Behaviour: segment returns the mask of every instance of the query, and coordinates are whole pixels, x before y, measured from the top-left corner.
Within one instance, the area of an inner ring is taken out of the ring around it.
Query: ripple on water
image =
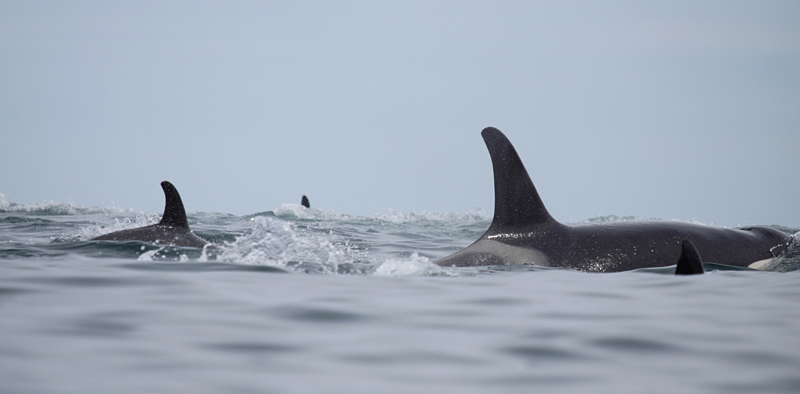
[[[747,382],[717,384],[712,386],[717,389],[716,391],[724,393],[800,393],[800,377],[789,377],[787,378],[770,378]]]
[[[502,351],[507,354],[523,359],[530,363],[564,362],[585,360],[590,358],[588,356],[558,347],[541,345],[520,345],[503,348]]]
[[[240,354],[258,355],[279,354],[298,351],[303,349],[298,347],[280,344],[264,342],[222,342],[204,345],[204,347],[222,352]]]
[[[158,285],[158,286],[175,284],[180,282],[168,279],[151,277],[143,278],[96,276],[64,276],[60,277],[30,277],[18,278],[17,281],[36,284],[61,286],[68,287],[109,287],[130,286],[153,285]]]
[[[89,315],[67,320],[55,325],[46,331],[61,335],[74,336],[80,336],[94,338],[98,337],[119,338],[130,336],[138,329],[139,325],[134,319],[139,314],[121,313],[102,313]]]
[[[121,267],[134,270],[145,271],[189,272],[204,272],[227,271],[257,272],[268,273],[288,273],[288,271],[277,267],[271,266],[245,265],[221,263],[202,262],[198,263],[187,262],[185,263],[141,263],[123,264]]]
[[[789,365],[798,360],[778,354],[759,351],[732,351],[719,355],[720,358],[740,364],[758,367],[769,365],[776,367],[781,367],[785,365]]]
[[[38,291],[30,289],[15,287],[0,287],[0,299],[13,296],[37,292]]]
[[[639,354],[646,353],[659,353],[677,351],[683,350],[678,346],[664,342],[647,339],[624,337],[607,337],[594,340],[589,343],[603,349],[626,353],[635,353]]]
[[[463,301],[462,303],[472,305],[495,306],[511,306],[531,303],[531,300],[527,299],[508,297],[486,297],[484,298],[480,298]]]
[[[359,353],[343,355],[340,359],[358,364],[384,364],[389,365],[393,364],[430,365],[452,364],[453,365],[475,365],[484,364],[485,361],[471,357],[448,353],[428,350],[420,350],[416,351],[397,351],[389,353]]]
[[[277,308],[273,313],[279,316],[287,319],[309,323],[331,323],[335,324],[346,323],[353,323],[371,319],[370,317],[364,315],[348,312],[330,309],[303,307],[285,307],[281,308]]]

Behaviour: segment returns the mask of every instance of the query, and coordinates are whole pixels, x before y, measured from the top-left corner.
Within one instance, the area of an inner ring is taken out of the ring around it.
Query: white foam
[[[306,219],[331,220],[346,219],[351,217],[348,215],[338,214],[332,211],[327,211],[314,208],[307,208],[299,204],[287,203],[274,210],[273,213],[280,218],[289,220],[294,219]]]
[[[148,261],[146,262],[156,261],[156,255],[164,249],[162,248],[158,248],[160,249],[155,249],[147,251],[141,254],[137,259],[139,261]]]
[[[10,207],[10,203],[6,200],[4,194],[2,193],[0,193],[0,211],[4,211],[8,209]]]
[[[73,203],[56,202],[51,200],[52,201],[43,201],[38,203],[26,204],[16,204],[10,203],[2,209],[7,212],[35,213],[49,215],[74,215],[79,213],[79,207]]]
[[[299,233],[291,223],[282,220],[265,217],[257,217],[253,219],[254,225],[251,233],[236,238],[234,242],[227,244],[218,259],[222,261],[242,264],[275,266],[285,268],[292,268],[303,264],[305,269],[317,272],[336,273],[340,262],[344,261],[345,251],[335,245],[323,235],[316,233]]]
[[[373,273],[376,276],[455,276],[457,275],[431,262],[428,258],[419,256],[416,251],[406,260],[401,260],[389,259],[382,263]]]
[[[387,209],[387,213],[376,214],[369,216],[358,216],[338,213],[331,211],[313,208],[306,208],[299,204],[287,203],[271,212],[276,216],[285,220],[299,219],[333,221],[345,221],[361,223],[378,222],[397,224],[428,222],[450,223],[455,222],[476,222],[490,220],[491,216],[482,209],[477,207],[474,211],[437,213],[429,212],[405,212],[401,210]]]
[[[51,201],[44,201],[36,203],[26,204],[22,204],[10,203],[6,200],[4,195],[0,192],[0,211],[7,212],[13,212],[46,215],[73,215],[84,214],[107,213],[129,213],[133,210],[114,207],[101,208],[95,207],[86,207],[77,205],[73,203]]]
[[[390,208],[388,213],[375,215],[370,218],[395,224],[408,223],[412,223],[424,221],[445,222],[451,222],[455,221],[462,222],[474,222],[487,220],[492,218],[482,208],[476,208],[475,210],[466,212],[457,212],[435,213],[423,211],[419,213],[415,212],[410,212],[396,211]]]
[[[203,248],[200,256],[198,259],[199,262],[207,262],[209,261],[208,250],[211,245],[212,244],[205,244]]]

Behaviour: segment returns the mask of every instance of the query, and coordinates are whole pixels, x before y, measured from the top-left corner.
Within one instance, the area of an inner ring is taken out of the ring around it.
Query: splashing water
[[[236,238],[234,242],[227,244],[219,257],[220,261],[240,264],[261,265],[266,265],[284,268],[291,268],[305,272],[336,273],[340,262],[344,261],[345,251],[339,248],[323,235],[306,232],[301,235],[292,223],[276,219],[261,216],[254,219],[254,225],[251,233]]]
[[[419,256],[417,252],[414,252],[409,259],[388,259],[377,267],[374,272],[374,276],[459,276],[458,274],[432,263],[428,258]]]

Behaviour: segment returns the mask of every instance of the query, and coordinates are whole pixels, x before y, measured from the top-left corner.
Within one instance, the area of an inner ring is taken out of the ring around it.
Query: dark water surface
[[[369,217],[350,216],[291,205],[246,217],[204,212],[190,214],[190,225],[199,235],[220,245],[206,250],[163,247],[136,242],[97,242],[88,240],[108,231],[153,224],[160,215],[50,203],[21,206],[7,203],[0,207],[0,393],[102,393],[185,392],[189,393],[518,392],[729,393],[800,392],[800,284],[797,258],[792,256],[769,267],[772,271],[728,270],[711,264],[707,275],[675,278],[672,267],[602,275],[531,266],[444,269],[429,263],[471,243],[489,226],[489,216],[482,211],[447,214],[391,213]]]

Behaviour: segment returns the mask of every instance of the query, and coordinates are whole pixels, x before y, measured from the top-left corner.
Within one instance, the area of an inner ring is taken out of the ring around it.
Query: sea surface
[[[191,211],[188,220],[195,233],[217,245],[206,249],[166,247],[138,242],[90,241],[107,232],[157,223],[161,213],[78,206],[66,203],[13,204],[0,197],[0,393],[700,393],[799,393],[800,389],[800,258],[796,241],[787,255],[760,272],[706,263],[707,274],[676,278],[673,267],[604,274],[530,266],[466,268],[442,268],[430,263],[472,243],[489,227],[491,215],[483,211],[455,213],[388,212],[371,216],[356,216],[287,204],[275,209],[243,216]],[[798,239],[798,228],[779,228]],[[592,220],[636,220],[611,216]]]

